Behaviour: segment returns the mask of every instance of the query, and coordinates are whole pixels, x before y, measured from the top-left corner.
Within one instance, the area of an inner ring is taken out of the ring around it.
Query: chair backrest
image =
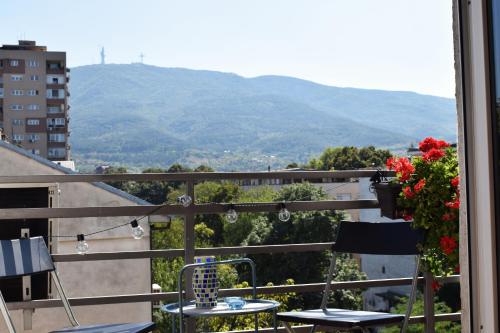
[[[383,255],[415,255],[420,254],[416,244],[423,242],[423,232],[413,228],[410,222],[371,223],[363,222],[343,222],[340,223],[335,243],[332,246],[332,250],[336,252]]]
[[[71,324],[75,327],[79,325],[75,317],[60,281],[50,254],[43,238],[44,237],[34,237],[32,238],[9,240],[0,240],[0,279],[37,274],[37,273],[50,272],[53,278],[53,280]],[[0,311],[5,320],[9,333],[16,333],[15,327],[2,294],[0,293]]]
[[[8,278],[45,272],[54,271],[55,269],[53,262],[43,238],[44,237],[33,237],[33,238],[9,240],[0,240],[0,278]]]

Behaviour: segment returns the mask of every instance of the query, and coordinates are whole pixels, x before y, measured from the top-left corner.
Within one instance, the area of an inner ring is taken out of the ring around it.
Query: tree
[[[131,182],[127,181],[111,181],[105,183],[123,191],[130,193],[131,189]],[[125,167],[119,166],[121,167],[115,167],[111,166],[111,167],[105,169],[104,172],[105,175],[116,174],[123,174],[128,173],[128,171]]]
[[[460,323],[450,322],[438,322],[435,326],[435,333],[461,333],[461,327]],[[412,316],[420,315],[424,315],[424,309],[423,298],[420,294],[413,306]],[[443,302],[440,302],[435,299],[434,308],[435,306],[435,313],[438,314],[448,313],[452,312],[450,308]],[[392,312],[400,314],[405,314],[407,306],[408,298],[404,297],[399,300],[400,301],[396,306]],[[406,333],[419,333],[424,332],[424,324],[417,324],[415,325],[409,325]],[[381,330],[381,333],[399,333],[399,327],[395,326],[387,327]]]
[[[334,240],[337,224],[343,217],[342,212],[330,211],[316,211],[312,212],[293,212],[289,221],[279,221],[276,212],[254,218],[252,222],[252,230],[241,244],[246,245],[281,244],[324,242],[330,242]],[[329,264],[330,254],[325,251],[321,252],[255,255],[252,257],[256,263],[258,277],[260,281],[269,281],[276,284],[281,284],[291,278],[298,283],[324,282]],[[323,190],[308,183],[298,183],[281,188],[273,199],[278,202],[324,200],[327,196]],[[360,272],[356,262],[344,256],[338,259],[338,273],[335,280],[361,280],[367,277]],[[348,305],[354,308],[362,307],[361,291],[356,291],[334,292],[331,301],[336,306]],[[313,307],[317,306],[322,295],[304,295],[300,298],[296,298],[292,307]]]
[[[149,202],[153,204],[161,204],[165,202],[167,198],[168,193],[171,192],[171,188],[168,182],[164,181],[152,181],[150,182],[134,182],[134,183],[130,190],[131,194]],[[143,170],[142,173],[166,173],[167,170],[159,168],[149,168]]]
[[[214,168],[213,170],[211,167],[201,164],[203,165],[201,165],[197,167],[192,171],[196,172],[214,172]]]
[[[360,148],[354,147],[330,147],[325,149],[318,159],[313,159],[308,163],[307,167],[318,170],[349,170],[370,167],[376,168],[385,165],[385,161],[391,156],[390,151],[377,149],[372,146]]]

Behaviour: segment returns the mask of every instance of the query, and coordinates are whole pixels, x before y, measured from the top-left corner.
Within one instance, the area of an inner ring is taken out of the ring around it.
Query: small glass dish
[[[226,297],[225,296],[224,301],[231,310],[239,310],[243,308],[246,303],[244,299],[240,297]]]

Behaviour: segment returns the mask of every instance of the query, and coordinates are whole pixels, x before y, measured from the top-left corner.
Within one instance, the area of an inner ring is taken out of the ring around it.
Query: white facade
[[[151,268],[149,259],[136,259],[132,260],[97,261],[57,263],[57,268],[68,297],[81,297],[147,293],[151,293]],[[60,191],[56,197],[57,207],[116,206],[145,204],[145,202],[103,184],[73,183],[51,184],[58,187]],[[77,318],[81,324],[151,321],[151,303],[132,303],[130,304],[118,304],[74,307]],[[33,155],[9,144],[0,141],[0,155],[2,159],[0,166],[0,175],[64,174],[70,172],[52,162]],[[147,234],[142,240],[136,240],[131,237],[130,228],[126,227],[99,234],[86,239],[90,246],[90,252],[104,252],[146,250],[150,250],[149,229],[148,225],[144,219],[141,224]],[[135,217],[109,217],[107,218],[87,218],[53,219],[53,234],[75,235],[79,233],[88,233],[128,222]],[[22,310],[12,312],[18,332],[45,332],[70,326],[62,306],[61,308],[36,309],[32,316],[33,329],[24,331]],[[76,239],[61,239],[53,244],[53,253],[75,253]],[[5,326],[0,322],[0,332],[5,332]],[[47,184],[30,184],[35,187],[48,186]]]

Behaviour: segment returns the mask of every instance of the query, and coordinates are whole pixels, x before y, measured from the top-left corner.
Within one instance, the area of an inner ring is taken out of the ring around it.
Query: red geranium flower
[[[411,163],[408,158],[404,157],[400,157],[402,158],[390,158],[388,159],[386,164],[389,170],[394,170],[397,174],[398,177],[401,182],[404,182],[410,179],[411,175],[415,170],[414,166]]]
[[[460,265],[457,265],[455,268],[455,273],[460,273]]]
[[[410,186],[407,186],[403,188],[403,193],[406,199],[411,199],[415,196],[415,192],[413,192]]]
[[[455,177],[451,180],[451,184],[453,187],[457,187],[459,186],[460,178],[461,177],[457,176]]]
[[[432,283],[432,285],[431,285],[434,292],[438,291],[441,287],[440,283],[437,280],[433,280]]]
[[[443,150],[435,148],[433,148],[431,149],[423,155],[423,160],[427,162],[436,161],[440,159],[445,156],[445,152]]]
[[[419,143],[419,150],[424,153],[428,152],[432,149],[440,149],[451,146],[448,143],[442,140],[437,140],[431,137],[428,137]]]
[[[418,193],[423,189],[426,183],[426,181],[424,177],[423,179],[419,180],[417,184],[414,187],[415,192]]]
[[[402,218],[403,218],[404,221],[411,221],[413,218],[413,216],[409,214],[403,214]]]
[[[456,240],[452,237],[447,236],[443,236],[440,240],[440,245],[442,250],[446,255],[450,255],[457,247],[458,246]]]
[[[449,208],[455,209],[459,209],[460,205],[460,201],[458,197],[453,201],[449,202],[445,202],[445,206]]]

